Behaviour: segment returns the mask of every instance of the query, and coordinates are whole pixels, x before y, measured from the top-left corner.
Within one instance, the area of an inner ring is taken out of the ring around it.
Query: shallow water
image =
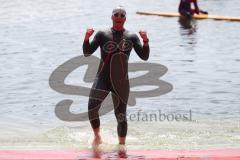
[[[108,0],[104,1],[51,0],[47,1],[33,0],[18,0],[8,1],[2,0],[0,8],[0,81],[1,85],[0,100],[0,133],[0,149],[29,148],[88,148],[91,143],[91,129],[88,122],[65,122],[58,119],[54,111],[56,103],[64,99],[70,99],[75,100],[70,110],[76,113],[87,111],[87,97],[82,96],[61,94],[51,89],[49,85],[49,78],[53,71],[62,64],[72,58],[83,54],[81,48],[86,28],[91,26],[96,30],[103,29],[111,26],[110,16],[112,8],[120,4],[125,6],[127,10],[127,17],[126,28],[137,33],[141,29],[146,29],[149,35],[151,50],[151,54],[148,62],[164,65],[168,70],[160,79],[172,84],[174,89],[167,94],[158,97],[138,98],[135,106],[128,106],[128,114],[136,114],[140,111],[146,113],[156,113],[160,110],[166,114],[186,114],[192,111],[192,121],[188,122],[148,121],[129,121],[128,142],[129,149],[173,149],[240,148],[240,138],[240,64],[240,39],[240,22],[233,22],[206,20],[191,21],[191,27],[180,22],[178,18],[172,18],[141,16],[134,14],[138,10],[167,11],[175,11],[178,4],[177,0],[168,1],[168,0],[151,1],[135,0],[129,1],[125,0],[112,2]],[[198,2],[200,6],[212,14],[230,16],[240,16],[240,2],[236,0],[225,1],[221,0],[216,1],[207,0]],[[112,111],[106,115],[101,117],[103,140],[111,146],[117,143],[116,121]],[[86,70],[85,66],[77,69],[68,76],[65,82],[74,85],[91,87],[91,83],[83,82],[83,76]],[[129,63],[141,61],[133,51]],[[130,73],[130,77],[140,76],[135,73]],[[139,87],[134,90],[146,89],[142,87]],[[99,50],[95,55],[99,57]]]

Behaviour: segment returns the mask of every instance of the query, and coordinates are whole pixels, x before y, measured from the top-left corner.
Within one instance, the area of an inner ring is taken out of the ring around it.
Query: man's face
[[[119,27],[123,27],[124,24],[126,20],[126,18],[125,14],[121,13],[122,12],[118,12],[112,15],[112,17],[113,25]]]

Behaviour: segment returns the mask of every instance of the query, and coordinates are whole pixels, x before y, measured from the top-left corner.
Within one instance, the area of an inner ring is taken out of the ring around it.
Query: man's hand
[[[88,41],[89,39],[92,35],[94,33],[94,29],[92,28],[88,28],[85,35],[85,39],[83,40]]]
[[[147,33],[144,31],[139,31],[139,33],[141,37],[142,38],[144,43],[148,43],[149,39],[148,41]]]

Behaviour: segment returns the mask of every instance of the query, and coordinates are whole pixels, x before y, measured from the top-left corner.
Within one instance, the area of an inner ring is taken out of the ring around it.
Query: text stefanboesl
[[[132,121],[143,121],[147,122],[156,121],[170,121],[168,122],[177,121],[175,122],[184,121],[195,121],[192,118],[192,110],[190,110],[183,114],[184,113],[164,113],[160,110],[158,110],[153,113],[154,112],[147,113],[140,110],[139,111],[132,113],[127,113],[127,120]]]

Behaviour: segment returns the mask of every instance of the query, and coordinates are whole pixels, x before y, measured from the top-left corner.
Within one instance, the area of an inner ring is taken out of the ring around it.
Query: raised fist
[[[92,28],[88,28],[85,35],[85,40],[89,40],[89,39],[92,35],[94,33],[94,29]]]
[[[148,39],[146,31],[141,30],[140,32],[139,30],[139,33],[141,37],[143,40],[144,41],[148,41]]]

